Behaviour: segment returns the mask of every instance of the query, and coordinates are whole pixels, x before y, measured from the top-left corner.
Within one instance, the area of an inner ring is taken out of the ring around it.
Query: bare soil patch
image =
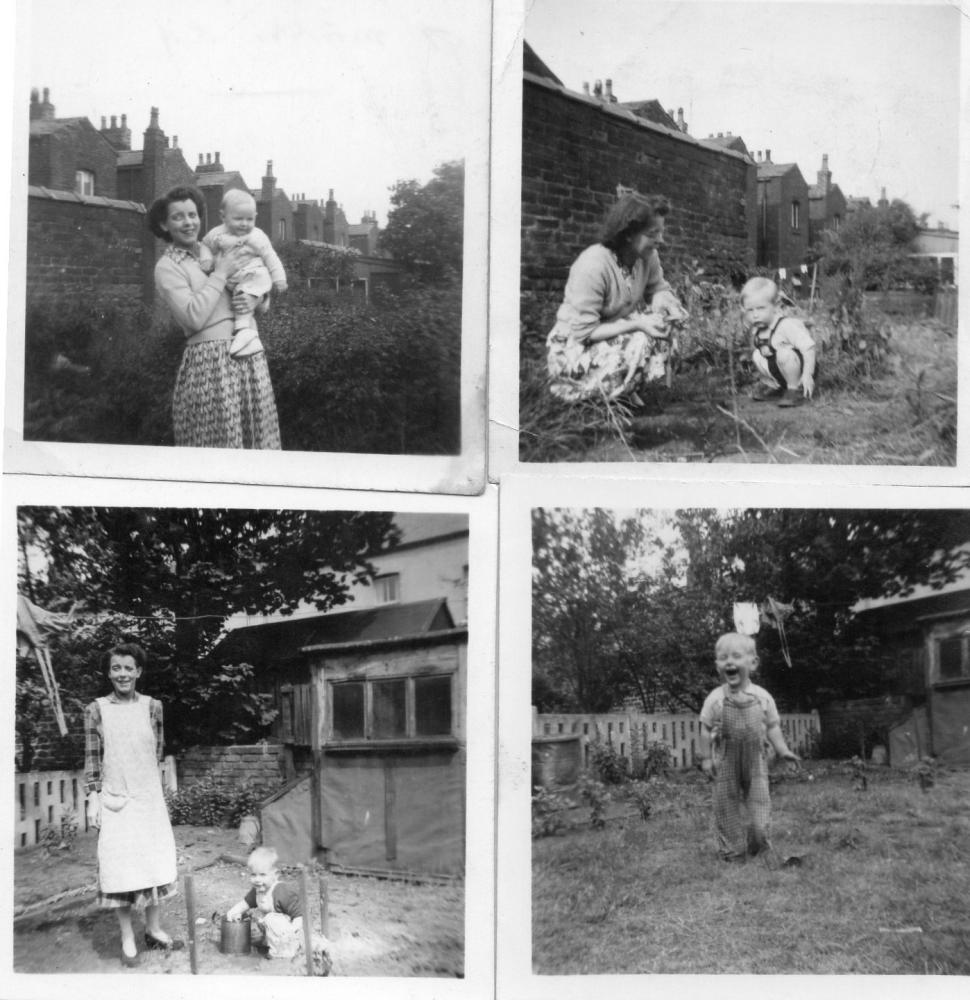
[[[387,976],[460,977],[463,973],[464,887],[325,873],[321,868],[310,880],[315,929],[320,930],[319,874],[325,878],[328,896],[328,942],[333,976]],[[72,849],[50,854],[38,849],[15,855],[14,970],[19,973],[67,974],[71,973],[192,974],[188,949],[171,953],[141,951],[139,967],[131,970],[121,967],[119,934],[115,914],[97,909],[93,901],[97,874],[95,833],[80,836]],[[219,951],[220,915],[250,888],[244,862],[245,849],[238,843],[235,830],[178,826],[174,828],[179,856],[180,893],[163,907],[163,926],[174,936],[187,940],[188,934],[183,875],[193,870],[197,921],[197,966],[199,975],[307,975],[303,954],[292,960],[269,960],[258,954],[226,956]],[[283,877],[297,885],[297,872],[286,870]],[[136,934],[141,938],[141,915],[136,916]]]

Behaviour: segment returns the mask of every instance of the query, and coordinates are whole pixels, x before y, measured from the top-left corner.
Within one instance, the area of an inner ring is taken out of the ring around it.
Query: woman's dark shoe
[[[155,937],[147,931],[145,934],[145,941],[146,947],[150,950],[177,951],[184,948],[184,942],[179,939],[173,939],[168,941],[164,941]]]
[[[762,384],[756,386],[751,395],[751,399],[756,402],[762,402],[772,400],[780,400],[785,394],[786,390],[781,387],[771,388]]]
[[[787,388],[780,398],[777,406],[785,408],[803,406],[806,400],[800,389],[795,389]]]

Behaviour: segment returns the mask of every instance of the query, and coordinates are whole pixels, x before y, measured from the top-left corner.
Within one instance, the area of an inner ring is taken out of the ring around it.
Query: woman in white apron
[[[113,692],[88,704],[85,711],[85,772],[88,823],[98,829],[99,906],[117,911],[121,935],[123,965],[131,968],[139,963],[132,922],[132,908],[145,908],[145,947],[167,950],[182,948],[183,942],[174,940],[160,927],[159,902],[177,892],[175,844],[158,768],[163,746],[162,703],[135,691],[146,661],[145,651],[136,644],[121,644],[105,653],[105,667]]]

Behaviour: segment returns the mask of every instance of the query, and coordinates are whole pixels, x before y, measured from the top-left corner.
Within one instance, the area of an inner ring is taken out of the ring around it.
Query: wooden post
[[[197,953],[194,888],[194,875],[190,872],[184,875],[184,888],[186,900],[186,911],[188,927],[188,936],[191,972],[193,976],[197,974]]]
[[[309,906],[309,878],[306,866],[302,866],[300,874],[300,894],[303,913],[303,923],[304,943],[306,962],[307,976],[313,976],[312,929],[312,916]]]
[[[319,892],[321,911],[321,933],[325,938],[329,938],[328,917],[328,910],[329,906],[328,895],[328,888],[325,876],[321,875],[318,881]]]

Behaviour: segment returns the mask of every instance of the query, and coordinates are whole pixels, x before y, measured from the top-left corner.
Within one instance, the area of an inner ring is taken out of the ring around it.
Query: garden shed
[[[936,591],[926,587],[916,588],[910,596],[866,601],[856,609],[856,614],[875,623],[895,651],[901,666],[907,666],[919,681],[914,711],[898,721],[890,732],[890,763],[900,765],[930,754],[947,763],[970,764],[970,579],[965,577]]]
[[[337,868],[366,871],[459,874],[464,867],[467,629],[455,626],[446,602],[440,599],[253,626],[229,634],[218,655],[254,663],[263,679],[274,678],[282,712],[281,740],[304,751],[301,773],[262,807],[264,838],[275,843],[284,864],[300,863],[312,855]]]

